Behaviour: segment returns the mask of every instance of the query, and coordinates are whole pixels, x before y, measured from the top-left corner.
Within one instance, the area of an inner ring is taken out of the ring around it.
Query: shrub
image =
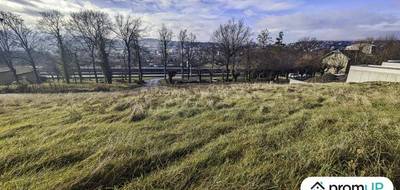
[[[132,107],[132,111],[130,115],[130,121],[135,122],[137,122],[143,120],[147,117],[147,113],[145,109],[144,109],[142,105],[135,105]]]
[[[98,92],[109,92],[110,90],[110,88],[106,86],[101,85],[97,85],[99,86],[94,87],[93,91]]]

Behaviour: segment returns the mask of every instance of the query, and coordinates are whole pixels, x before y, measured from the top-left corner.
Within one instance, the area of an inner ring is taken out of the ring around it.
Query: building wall
[[[369,54],[369,55],[374,53],[375,47],[374,45],[366,43],[360,43],[362,44],[358,43],[360,44],[354,44],[346,47],[345,50],[354,51],[359,51],[361,48],[361,52],[365,54]]]
[[[11,84],[15,81],[14,78],[14,77],[11,71],[3,71],[5,72],[0,72],[0,85],[7,85]],[[21,82],[35,83],[36,82],[36,78],[33,71],[29,72],[23,73],[20,74],[17,74],[18,77]]]
[[[290,79],[289,84],[305,84],[306,82],[294,79]]]
[[[384,62],[382,63],[382,67],[396,68],[400,68],[400,61],[396,62]]]
[[[370,55],[375,53],[375,46],[371,45],[366,45],[368,46],[363,47],[362,52],[366,54]]]
[[[377,81],[392,82],[400,82],[400,69],[398,68],[392,68],[377,66],[351,66],[349,74],[347,78],[347,82],[373,82]]]
[[[34,72],[32,72],[34,71],[30,72],[18,74],[18,77],[20,81],[26,81],[24,82],[34,83],[36,82],[36,78]]]
[[[0,72],[0,85],[7,85],[12,83],[13,81],[14,83],[14,78],[12,72],[10,71],[3,71],[5,72]]]
[[[324,64],[328,65],[329,69],[328,72],[334,74],[336,74],[335,69],[335,67],[340,66],[342,66],[342,69],[338,72],[340,73],[344,73],[346,68],[349,61],[348,57],[342,53],[340,52],[336,52],[338,53],[334,53],[326,57],[322,60],[323,64]]]

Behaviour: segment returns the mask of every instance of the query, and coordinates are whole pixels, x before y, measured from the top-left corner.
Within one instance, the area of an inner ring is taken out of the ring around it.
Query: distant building
[[[375,45],[367,43],[357,43],[346,47],[345,50],[346,51],[360,51],[365,54],[370,55],[374,54],[375,49]]]
[[[37,80],[36,79],[35,75],[32,69],[28,67],[15,67],[16,71],[19,81],[24,82],[33,83]],[[9,68],[6,68],[0,67],[0,85],[8,85],[13,83],[14,81],[15,83],[15,79],[12,72]]]
[[[322,63],[327,65],[328,67],[328,72],[332,74],[346,74],[349,72],[351,64],[352,65],[359,64],[361,63],[356,63],[361,59],[359,59],[361,54],[363,55],[370,56],[374,54],[375,50],[375,45],[368,43],[356,43],[345,47],[344,50],[335,50],[329,53],[323,57],[322,62]]]
[[[362,64],[360,63],[359,62],[361,57],[365,56],[367,57],[372,56],[373,51],[375,46],[371,45],[366,45],[354,44],[346,47],[345,50],[336,50],[332,51],[324,56],[322,59],[322,63],[328,66],[328,72],[332,74],[346,74],[349,72],[350,68],[351,65]],[[359,52],[359,48],[363,48],[363,51]]]
[[[323,64],[327,65],[329,74],[330,73],[333,74],[345,73],[347,67],[351,59],[350,56],[346,55],[347,54],[343,52],[345,51],[336,50],[329,53],[323,57],[322,62]]]

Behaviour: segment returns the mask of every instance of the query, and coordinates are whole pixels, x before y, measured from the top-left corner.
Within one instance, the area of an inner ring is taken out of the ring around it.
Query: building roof
[[[356,43],[358,44],[354,44],[346,47],[345,50],[348,51],[360,51],[365,54],[372,54],[374,53],[375,45],[374,45],[370,43]]]
[[[368,47],[375,46],[375,45],[368,43],[355,43],[357,44],[353,44],[351,45],[346,47],[345,50],[357,51],[361,49],[359,48],[364,48]]]
[[[335,50],[333,51],[332,51],[323,56],[322,59],[326,59],[324,58],[331,56],[333,54],[344,54],[346,57],[347,55],[343,53],[344,52],[339,50]]]
[[[335,50],[330,52],[329,53],[322,57],[322,59],[323,59],[333,54],[341,54],[345,55],[348,59],[352,59],[355,55],[357,53],[353,51],[341,50],[343,51],[339,50]]]

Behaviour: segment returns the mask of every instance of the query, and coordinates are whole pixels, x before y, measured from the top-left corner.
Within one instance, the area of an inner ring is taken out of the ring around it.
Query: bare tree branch
[[[46,12],[42,12],[40,13],[41,17],[41,21],[40,19],[38,23],[38,28],[52,36],[52,37],[56,39],[59,52],[60,56],[62,69],[65,80],[66,83],[70,83],[70,78],[68,64],[66,56],[66,52],[64,42],[64,37],[63,35],[65,26],[65,22],[64,17],[59,11],[53,10],[51,11]]]
[[[163,24],[159,32],[160,49],[162,53],[162,60],[164,67],[164,79],[167,80],[167,71],[168,53],[168,48],[170,43],[172,39],[173,34],[171,30],[169,29]]]
[[[226,81],[229,81],[229,71],[230,73],[229,67],[232,61],[232,74],[236,82],[237,78],[237,75],[235,67],[235,61],[231,59],[234,58],[238,52],[249,39],[251,34],[249,27],[245,25],[244,21],[242,20],[237,21],[232,19],[225,24],[220,25],[218,29],[214,33],[213,37],[213,41],[217,43],[220,49],[223,53],[225,57],[226,73]]]

